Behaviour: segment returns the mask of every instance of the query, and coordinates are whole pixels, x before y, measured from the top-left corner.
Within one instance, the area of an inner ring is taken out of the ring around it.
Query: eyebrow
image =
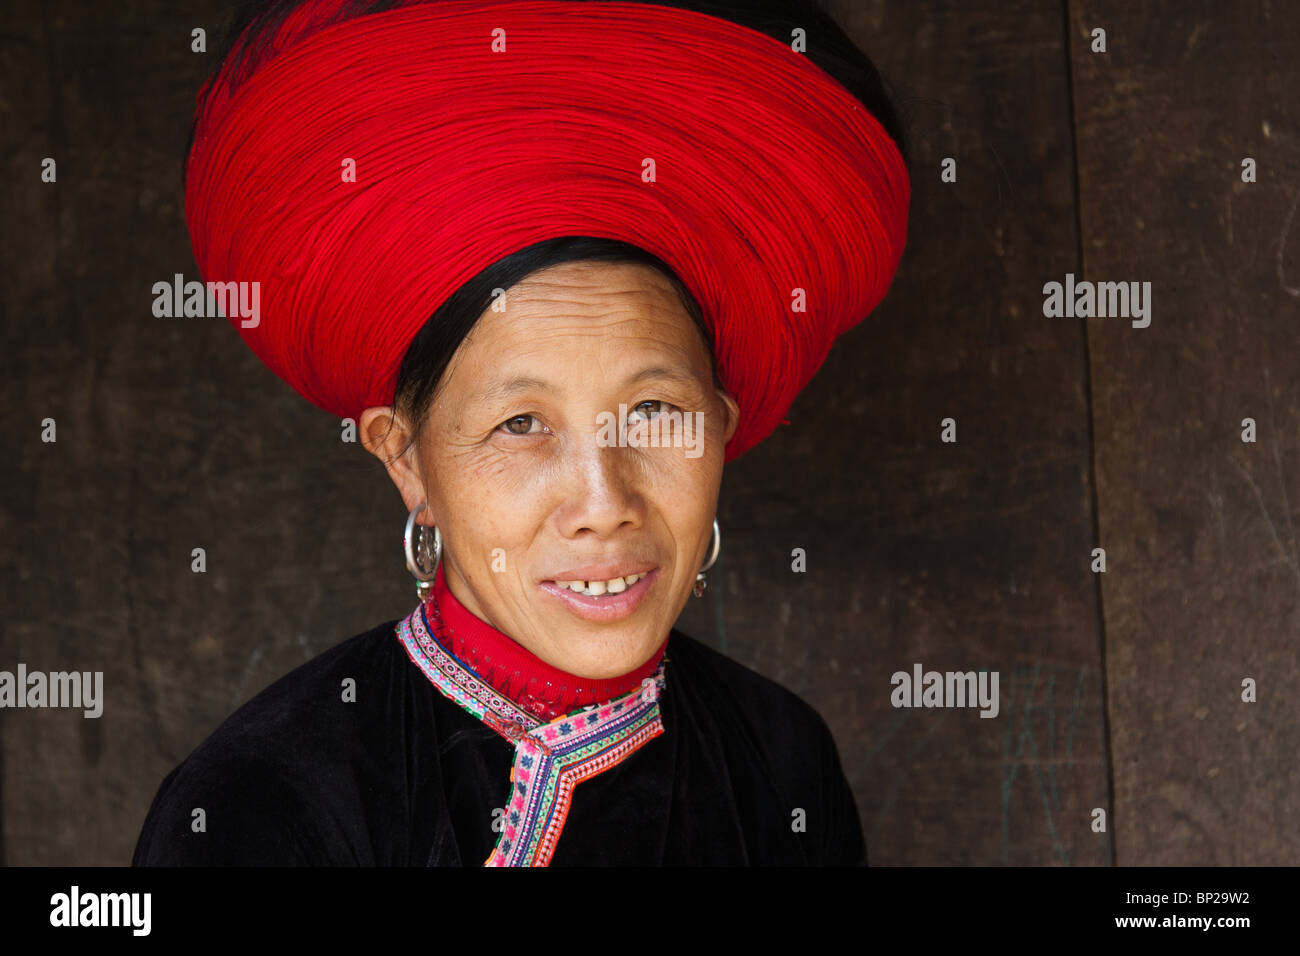
[[[503,383],[492,385],[481,392],[478,397],[480,402],[487,403],[508,400],[521,393],[532,391],[541,391],[552,392],[557,390],[552,384],[542,379],[528,376],[520,376]],[[626,388],[650,379],[664,380],[683,385],[698,385],[696,377],[678,369],[659,366],[651,366],[634,373],[624,381],[622,387]]]

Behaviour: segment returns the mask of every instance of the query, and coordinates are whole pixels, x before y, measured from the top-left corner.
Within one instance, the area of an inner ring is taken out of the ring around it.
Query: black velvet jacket
[[[283,865],[480,866],[497,843],[493,810],[506,802],[514,753],[511,743],[439,691],[406,654],[391,621],[342,643],[291,672],[246,703],[164,779],[149,811],[134,856],[133,865]],[[817,712],[794,693],[674,629],[667,645],[666,685],[659,702],[665,731],[622,762],[578,784],[550,865],[866,865],[866,851],[854,798],[842,770],[833,737]],[[344,679],[355,679],[355,701],[342,700]],[[193,830],[196,809],[203,809],[203,832]]]

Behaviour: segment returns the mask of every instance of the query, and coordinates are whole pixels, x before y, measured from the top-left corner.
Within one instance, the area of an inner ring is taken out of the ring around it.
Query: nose
[[[575,537],[586,531],[604,539],[625,527],[633,528],[640,527],[644,520],[645,500],[641,486],[640,469],[635,459],[635,449],[614,445],[602,446],[593,432],[583,435],[575,440],[564,461],[564,500],[558,511],[559,530],[567,537]]]

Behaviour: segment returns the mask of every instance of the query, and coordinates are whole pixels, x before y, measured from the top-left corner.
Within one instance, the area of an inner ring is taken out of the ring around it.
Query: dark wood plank
[[[1300,597],[1300,286],[1300,100],[1300,18],[1294,5],[1263,2],[1134,4],[1086,0],[1070,4],[1086,278],[1152,282],[1152,324],[1140,329],[1118,319],[1087,319],[1096,414],[1096,451],[1101,531],[1110,561],[1104,591],[1115,779],[1117,852],[1120,864],[1295,864],[1300,846],[1298,753]],[[1088,32],[1097,25],[1108,30],[1109,54],[1088,53]],[[1258,162],[1258,182],[1241,182],[1241,159],[1250,156]],[[1248,417],[1258,422],[1258,442],[1243,444],[1241,422]],[[1242,703],[1241,680],[1258,681],[1258,704]]]
[[[1088,811],[1108,804],[1095,584],[1086,566],[1093,539],[1082,324],[1043,320],[1039,290],[1045,277],[1077,267],[1063,11],[1027,0],[984,13],[960,4],[847,3],[837,11],[902,94],[913,137],[915,173],[911,246],[891,298],[840,343],[779,434],[728,468],[719,502],[724,551],[704,599],[691,602],[680,626],[801,693],[828,718],[858,796],[875,863],[1099,863],[1110,859],[1110,837],[1090,832]],[[215,1],[204,18],[158,0],[125,13],[98,3],[31,4],[19,49],[2,66],[30,94],[9,100],[6,129],[27,130],[13,168],[31,169],[51,147],[67,153],[56,192],[14,175],[7,196],[15,214],[2,242],[18,277],[14,302],[38,321],[4,324],[21,375],[3,376],[4,434],[14,464],[5,474],[6,594],[5,660],[105,671],[108,704],[99,723],[52,711],[7,719],[3,737],[7,863],[123,863],[160,777],[240,702],[311,655],[408,608],[412,598],[395,540],[406,514],[377,463],[337,438],[336,423],[285,389],[220,321],[153,319],[151,283],[193,269],[179,206],[179,166],[192,99],[207,62],[187,49],[191,26],[224,24]],[[995,669],[1001,673],[1001,715],[983,721],[972,711],[896,710],[890,706],[890,675],[915,663],[942,670]],[[47,413],[60,421],[59,445],[39,445],[36,422]],[[951,154],[961,162],[957,185],[938,183],[938,160]],[[959,443],[939,443],[939,420],[957,418]],[[809,573],[790,574],[791,548],[808,549]],[[189,571],[193,546],[207,548],[208,574]]]
[[[183,216],[180,172],[194,96],[212,60],[190,50],[190,30],[204,25],[212,42],[228,21],[229,3],[209,2],[193,13],[167,0],[119,6],[86,1],[56,5],[30,3],[15,20],[18,43],[4,45],[6,139],[14,144],[5,193],[4,255],[15,266],[4,328],[8,375],[0,376],[5,449],[3,665],[104,671],[105,714],[91,721],[64,711],[6,711],[3,721],[6,862],[18,864],[119,864],[129,861],[145,812],[162,777],[240,703],[308,657],[414,604],[397,548],[405,511],[379,465],[358,446],[339,443],[338,424],[283,387],[220,319],[158,319],[152,315],[152,284],[176,274],[197,278]],[[40,158],[58,157],[58,184],[39,183]],[[40,443],[40,420],[48,415],[58,421],[58,443]],[[207,574],[190,571],[193,547],[207,549]]]

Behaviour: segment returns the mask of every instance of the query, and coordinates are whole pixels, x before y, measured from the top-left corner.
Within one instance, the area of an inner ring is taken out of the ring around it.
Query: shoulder
[[[382,701],[400,664],[395,619],[352,637],[309,660],[261,691],[227,718],[164,779],[151,806],[135,854],[135,863],[321,863],[328,852],[313,827],[331,793],[339,791],[338,768],[344,768],[377,737],[381,722],[369,718],[365,701]]]
[[[751,848],[754,859],[798,859],[817,864],[865,863],[866,852],[855,802],[832,734],[821,714],[798,694],[697,640],[675,630],[670,638],[666,698],[680,703],[682,718],[696,727],[690,737],[725,754],[723,765],[731,779],[733,800],[752,806]],[[781,834],[794,837],[795,843],[782,843]],[[675,692],[673,666],[677,667]]]
[[[668,647],[668,679],[672,681],[673,665],[677,663],[679,680],[689,684],[691,690],[712,697],[714,712],[725,705],[761,731],[772,733],[783,739],[792,735],[806,742],[813,739],[833,745],[833,739],[825,721],[815,708],[795,692],[700,641],[674,628]]]
[[[254,753],[260,745],[293,742],[294,749],[277,751],[292,763],[323,748],[337,748],[341,738],[360,732],[364,723],[356,719],[357,710],[364,712],[377,698],[381,685],[392,680],[401,661],[395,619],[352,637],[319,654],[272,683],[231,714],[192,754],[190,760],[215,759],[231,754]]]

